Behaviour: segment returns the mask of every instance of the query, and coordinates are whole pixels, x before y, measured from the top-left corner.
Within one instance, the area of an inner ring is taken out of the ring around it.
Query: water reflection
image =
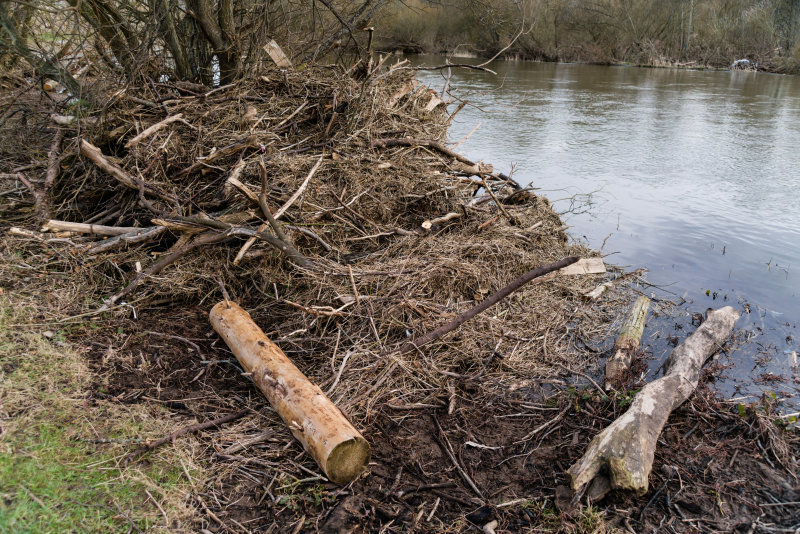
[[[461,139],[480,121],[483,126],[459,149],[474,159],[484,159],[507,169],[514,163],[517,181],[541,188],[552,200],[594,191],[589,212],[566,217],[575,236],[598,248],[610,234],[604,250],[620,252],[612,258],[616,264],[650,268],[649,280],[693,301],[692,311],[727,302],[752,311],[738,325],[753,330],[761,347],[769,347],[774,356],[757,358],[752,348],[730,356],[738,366],[722,387],[724,391],[755,393],[778,385],[752,385],[765,372],[791,374],[783,351],[795,349],[795,330],[800,314],[800,214],[800,78],[748,72],[716,72],[513,62],[494,62],[498,77],[474,71],[453,71],[453,83],[460,95],[481,108],[467,107],[456,117],[450,132],[451,139]],[[423,82],[438,90],[444,82],[441,73],[421,73]],[[424,57],[424,63],[441,64],[444,58]],[[797,383],[788,382],[782,385],[798,392]],[[561,201],[555,208],[568,209],[568,201]],[[654,353],[667,349],[654,345]]]

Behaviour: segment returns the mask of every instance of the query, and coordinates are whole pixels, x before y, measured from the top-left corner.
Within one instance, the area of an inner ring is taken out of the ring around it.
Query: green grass
[[[0,457],[0,477],[3,495],[0,504],[0,532],[104,532],[127,531],[129,526],[121,511],[143,503],[141,489],[134,486],[108,486],[109,482],[121,478],[119,469],[99,469],[89,464],[105,460],[104,455],[96,455],[94,449],[71,439],[66,431],[51,424],[43,423],[25,432],[25,437],[11,440],[15,451]],[[137,529],[147,530],[150,526],[147,520],[135,521]]]
[[[535,532],[544,532],[578,534],[589,534],[612,533],[617,531],[607,525],[605,515],[594,506],[582,506],[571,516],[567,517],[557,510],[553,504],[545,500],[531,500],[523,502],[520,506],[528,511],[528,515],[535,523]]]
[[[79,353],[63,341],[63,336],[31,332],[14,326],[28,322],[29,314],[19,304],[0,297],[0,533],[126,532],[181,529],[180,520],[188,516],[184,498],[188,484],[179,461],[174,458],[179,449],[166,448],[144,462],[123,466],[120,461],[141,440],[165,434],[160,409],[104,403],[88,404],[86,394],[96,380]],[[113,443],[97,443],[103,439],[113,439]]]

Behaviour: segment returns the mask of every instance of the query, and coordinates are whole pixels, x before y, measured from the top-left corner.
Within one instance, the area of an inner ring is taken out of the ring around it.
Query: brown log
[[[279,347],[270,341],[245,310],[233,302],[223,301],[214,306],[210,313],[210,320],[214,328],[228,345],[246,371],[250,373],[255,384],[264,394],[295,436],[314,459],[330,480],[339,484],[345,484],[355,479],[365,468],[370,458],[371,449],[369,444],[340,411],[323,393],[319,387],[311,383],[284,354]]]

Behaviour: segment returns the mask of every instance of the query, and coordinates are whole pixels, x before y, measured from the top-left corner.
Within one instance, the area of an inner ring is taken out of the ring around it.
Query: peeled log
[[[252,379],[291,430],[292,434],[299,440],[331,481],[342,484],[352,481],[363,471],[369,461],[371,452],[370,445],[351,424],[337,407],[325,396],[319,387],[311,383],[305,376],[263,332],[252,320],[248,313],[238,305],[229,301],[223,301],[213,307],[210,313],[210,320],[214,328],[228,345],[246,371],[252,374]]]
[[[605,368],[605,382],[607,388],[620,380],[630,368],[633,354],[639,347],[650,303],[650,298],[641,295],[635,302],[623,326],[614,346],[615,354],[607,360]]]
[[[41,229],[42,232],[68,232],[83,233],[107,236],[116,236],[144,230],[143,228],[135,227],[116,227],[92,224],[53,220],[48,220],[46,224]]]
[[[730,306],[715,311],[710,310],[706,319],[700,327],[671,353],[665,364],[665,376],[648,384],[636,395],[629,410],[593,439],[583,457],[568,469],[575,501],[588,489],[587,497],[593,500],[601,499],[610,489],[629,490],[641,495],[646,493],[657,440],[671,412],[683,403],[696,390],[703,364],[729,337],[740,314]]]

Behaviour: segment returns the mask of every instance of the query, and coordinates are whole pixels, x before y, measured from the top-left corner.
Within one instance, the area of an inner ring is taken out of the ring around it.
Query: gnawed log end
[[[279,347],[270,341],[245,310],[235,303],[226,300],[215,305],[210,312],[210,320],[214,328],[234,353],[244,369],[251,374],[255,384],[263,393],[294,435],[322,469],[326,476],[334,483],[344,484],[356,479],[366,467],[372,454],[370,446],[339,409],[290,361]]]
[[[360,436],[356,436],[351,439],[338,444],[329,454],[326,464],[326,473],[331,481],[338,484],[345,484],[353,480],[358,477],[368,464],[371,457],[371,448],[368,442]]]

